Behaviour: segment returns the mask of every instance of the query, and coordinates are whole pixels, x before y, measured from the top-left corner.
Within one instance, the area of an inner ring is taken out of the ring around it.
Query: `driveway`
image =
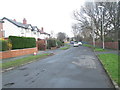
[[[94,53],[90,50],[92,49],[85,47],[81,46],[79,47],[71,47],[70,49],[61,51],[61,52],[55,54],[55,55],[45,59],[43,59],[39,61],[34,62],[7,72],[4,72],[3,75],[3,88],[113,88],[113,86],[109,79],[107,75],[104,71],[102,67]]]

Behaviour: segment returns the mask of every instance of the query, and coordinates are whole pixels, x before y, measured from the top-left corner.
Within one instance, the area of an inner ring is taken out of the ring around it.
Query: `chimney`
[[[41,31],[43,31],[43,27],[41,27]]]
[[[16,19],[13,20],[16,21]]]
[[[0,31],[4,30],[3,29],[3,24],[4,23],[0,22]]]
[[[0,19],[0,31],[4,30],[3,29],[3,25],[4,21]]]
[[[24,17],[23,22],[23,24],[27,24],[27,21]]]

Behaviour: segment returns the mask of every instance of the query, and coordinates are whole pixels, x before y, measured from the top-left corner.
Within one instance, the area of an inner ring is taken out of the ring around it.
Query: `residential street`
[[[3,78],[3,88],[112,88],[113,86],[98,60],[93,51],[91,51],[91,49],[87,47],[80,46],[78,47],[71,47],[70,49],[66,50],[61,50],[61,52],[57,53],[54,55],[42,60],[34,62],[7,72],[4,72],[2,76]]]

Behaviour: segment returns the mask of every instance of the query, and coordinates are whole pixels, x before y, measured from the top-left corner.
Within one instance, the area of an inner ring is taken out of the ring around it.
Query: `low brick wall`
[[[38,52],[37,47],[36,48],[32,48],[22,49],[12,50],[1,52],[0,53],[0,59],[2,59],[14,57],[25,55],[34,53],[35,51],[37,53]]]
[[[57,47],[51,47],[51,50],[53,50],[57,49]]]

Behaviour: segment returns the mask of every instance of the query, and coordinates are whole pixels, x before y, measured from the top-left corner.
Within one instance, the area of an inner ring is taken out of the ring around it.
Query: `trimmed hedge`
[[[48,40],[47,41],[47,48],[50,49],[52,48],[50,47],[56,47],[56,40],[54,39],[50,39]]]
[[[60,46],[64,46],[64,43],[59,40],[54,39],[50,38],[52,39],[47,40],[47,48],[50,49],[52,48],[50,47],[58,47],[59,49]]]
[[[7,43],[8,45],[8,40],[0,40],[0,51],[4,51],[8,50],[8,46]]]
[[[27,37],[23,37],[13,36],[9,36],[9,40],[11,41],[12,45],[12,49],[18,49],[31,48],[36,47],[36,42],[35,38]]]
[[[58,49],[59,47],[64,45],[60,40],[56,40],[57,44]]]

